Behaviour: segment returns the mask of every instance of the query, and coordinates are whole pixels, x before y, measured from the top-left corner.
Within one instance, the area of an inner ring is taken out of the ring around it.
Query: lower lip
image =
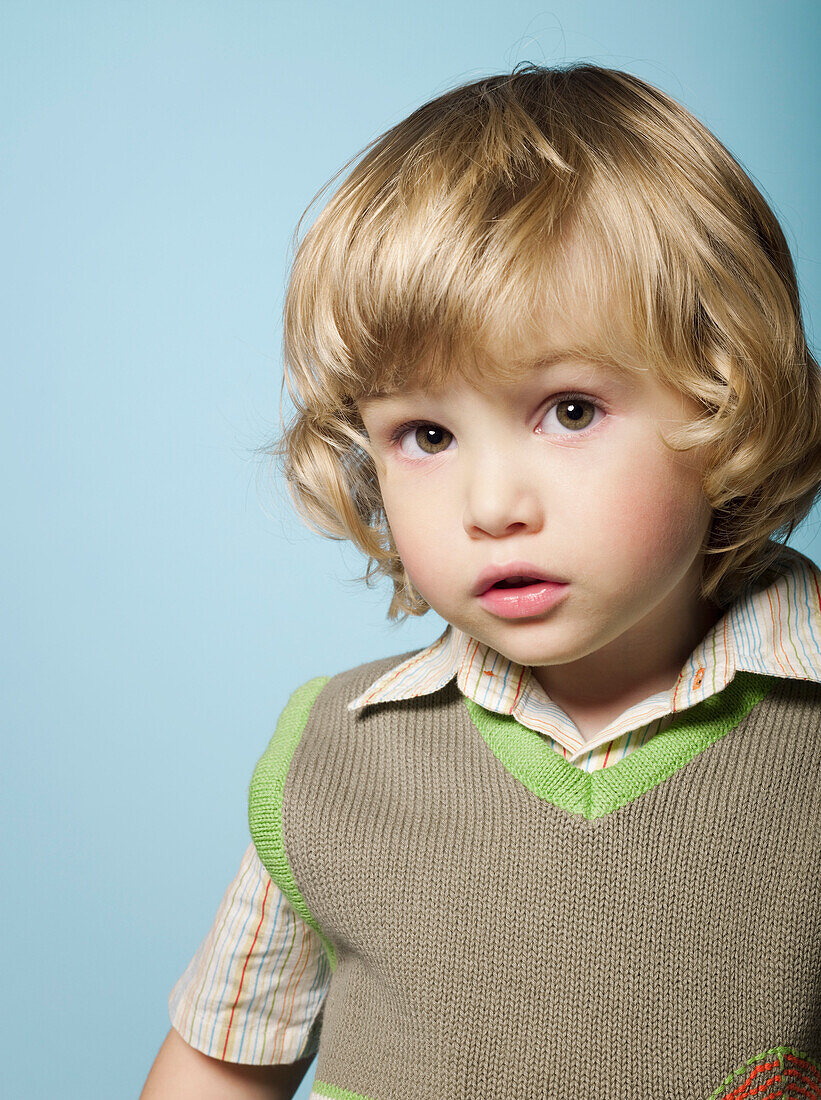
[[[545,581],[521,587],[501,588],[496,587],[489,589],[478,597],[483,606],[495,614],[508,618],[519,618],[537,615],[547,610],[559,601],[569,587],[567,583],[549,582]]]

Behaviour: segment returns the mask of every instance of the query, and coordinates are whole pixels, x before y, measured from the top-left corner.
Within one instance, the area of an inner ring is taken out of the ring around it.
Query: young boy
[[[703,1100],[734,1096],[821,1097],[821,574],[812,561],[780,543],[810,511],[821,484],[821,383],[805,339],[792,259],[774,214],[730,153],[678,103],[630,74],[582,64],[550,69],[531,66],[459,87],[423,106],[372,145],[308,232],[296,256],[285,309],[285,375],[297,412],[276,449],[301,514],[321,534],[352,540],[394,587],[389,619],[434,608],[450,625],[431,646],[311,680],[293,693],[250,783],[251,844],[207,938],[171,994],[171,1030],[146,1084],[143,1097],[291,1097],[318,1051],[313,1096],[369,1100]]]

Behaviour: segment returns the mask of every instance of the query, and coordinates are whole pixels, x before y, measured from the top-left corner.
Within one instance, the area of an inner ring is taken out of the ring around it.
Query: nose
[[[463,521],[466,532],[473,538],[485,536],[498,537],[530,530],[538,531],[543,523],[543,507],[533,471],[522,464],[520,451],[505,454],[495,450],[478,463],[473,463],[465,485]]]

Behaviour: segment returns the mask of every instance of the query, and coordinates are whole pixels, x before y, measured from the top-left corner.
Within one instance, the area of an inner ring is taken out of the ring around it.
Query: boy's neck
[[[676,623],[680,629],[659,633],[656,621],[647,621],[601,649],[578,660],[566,664],[532,667],[531,672],[553,702],[571,718],[586,741],[600,733],[627,709],[653,695],[673,688],[687,659],[705,635],[722,616],[723,612],[714,604],[697,601],[690,606],[664,616],[667,623]]]

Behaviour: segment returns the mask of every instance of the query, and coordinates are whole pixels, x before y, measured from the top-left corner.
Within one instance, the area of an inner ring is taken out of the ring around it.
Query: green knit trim
[[[320,1096],[330,1098],[330,1100],[369,1100],[369,1098],[361,1094],[347,1090],[326,1082],[322,1082],[315,1079],[312,1086],[312,1092]]]
[[[595,819],[615,811],[666,780],[694,757],[733,729],[772,688],[778,677],[738,670],[732,681],[721,691],[682,711],[675,724],[653,736],[648,742],[614,765],[588,773],[562,756],[543,735],[522,725],[511,715],[504,715],[487,710],[467,697],[463,699],[471,719],[493,753],[508,771],[539,797],[572,813]]]
[[[279,718],[274,734],[256,766],[249,786],[249,824],[251,835],[262,863],[298,914],[319,934],[329,960],[332,971],[336,968],[336,952],[311,913],[297,886],[284,846],[282,819],[283,789],[293,755],[304,731],[313,704],[330,677],[325,676],[312,679],[295,690],[290,697]]]
[[[761,1073],[761,1081],[751,1080],[744,1090],[744,1096],[751,1096],[761,1091],[766,1080],[768,1086],[785,1085],[787,1091],[767,1092],[768,1096],[779,1096],[786,1100],[817,1095],[821,1080],[821,1065],[806,1053],[790,1046],[781,1046],[764,1051],[754,1056],[738,1067],[726,1078],[710,1096],[707,1100],[728,1100],[728,1089],[736,1096],[734,1084],[740,1077],[745,1078]]]

